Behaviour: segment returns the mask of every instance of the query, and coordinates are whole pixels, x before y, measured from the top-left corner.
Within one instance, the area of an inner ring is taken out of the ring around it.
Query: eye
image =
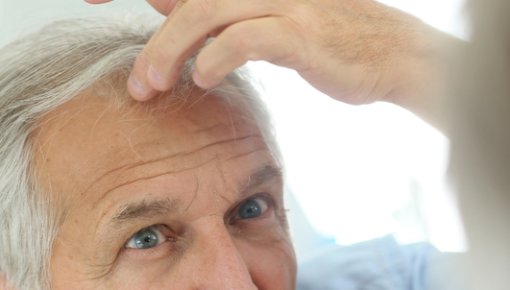
[[[235,213],[236,219],[253,219],[259,217],[265,213],[268,209],[270,205],[267,199],[263,197],[260,196],[256,197],[250,198],[241,203],[239,207],[237,208]]]
[[[166,241],[166,237],[161,230],[161,226],[152,226],[143,229],[138,232],[131,237],[127,242],[125,246],[126,248],[139,249],[149,249],[157,246]]]

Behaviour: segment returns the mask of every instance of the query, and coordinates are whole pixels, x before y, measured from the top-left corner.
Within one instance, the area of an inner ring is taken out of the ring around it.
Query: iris
[[[158,245],[163,241],[162,234],[158,230],[153,227],[149,227],[144,229],[143,229],[138,232],[127,242],[126,246],[127,248],[146,249],[152,248]]]
[[[240,219],[251,219],[256,218],[263,214],[267,208],[268,207],[267,202],[263,199],[259,197],[260,198],[252,198],[245,201],[238,209],[238,213],[237,213]]]

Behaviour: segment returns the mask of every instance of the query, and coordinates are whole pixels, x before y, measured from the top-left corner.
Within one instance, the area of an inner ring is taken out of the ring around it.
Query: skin
[[[91,92],[85,93],[46,116],[34,138],[36,151],[35,163],[41,185],[56,207],[63,210],[62,226],[55,240],[51,261],[52,289],[181,289],[185,290],[206,289],[263,289],[268,290],[295,289],[296,261],[288,233],[283,204],[282,180],[278,165],[263,139],[257,126],[238,110],[231,108],[215,96],[199,97],[201,93],[194,90],[185,106],[176,111],[176,104],[166,106],[157,100],[141,104],[131,103],[119,109],[112,105],[110,101]],[[133,249],[126,246],[136,232],[155,224],[165,237],[156,247],[149,249]],[[245,201],[251,198],[264,205],[264,211],[255,218],[243,219],[238,213]],[[144,214],[139,206],[135,211],[133,205],[146,205]]]
[[[194,0],[183,1],[173,0],[147,0],[155,9],[168,17],[165,22],[151,39],[137,59],[128,83],[130,93],[136,100],[143,101],[150,99],[159,91],[165,91],[172,87],[180,71],[183,62],[202,47],[206,39],[211,36],[216,37],[198,53],[193,78],[198,87],[213,88],[230,72],[250,60],[263,60],[295,70],[314,87],[337,100],[353,104],[362,104],[377,101],[388,101],[409,109],[440,128],[443,123],[444,80],[447,63],[446,47],[458,42],[410,15],[371,0]],[[86,0],[92,4],[104,3],[108,0]]]

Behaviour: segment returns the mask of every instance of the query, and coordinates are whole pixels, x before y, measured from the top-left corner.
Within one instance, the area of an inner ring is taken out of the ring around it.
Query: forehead
[[[95,184],[101,177],[124,167],[134,166],[169,156],[179,156],[186,152],[200,152],[205,148],[225,140],[241,139],[247,136],[261,136],[259,130],[252,119],[238,109],[233,108],[223,99],[214,95],[203,96],[203,92],[193,91],[187,96],[187,101],[173,101],[157,100],[147,103],[131,103],[119,108],[106,98],[97,96],[92,92],[86,92],[60,107],[43,118],[34,137],[35,168],[45,192],[83,192]],[[236,155],[236,150],[243,150],[239,146],[246,143],[234,142],[223,147],[216,154]],[[200,164],[200,156],[195,154],[193,160],[181,158],[180,162]],[[72,195],[66,194],[64,199]]]

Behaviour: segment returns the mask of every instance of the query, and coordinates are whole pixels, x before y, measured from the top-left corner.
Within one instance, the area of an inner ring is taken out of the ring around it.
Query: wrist
[[[442,131],[445,131],[445,120],[446,114],[445,110],[447,94],[447,86],[449,82],[449,72],[451,59],[450,55],[453,47],[461,41],[442,32],[427,26],[419,33],[415,34],[414,38],[411,45],[412,49],[407,53],[403,54],[396,62],[395,68],[396,68],[395,80],[396,88],[385,100],[409,110]]]

